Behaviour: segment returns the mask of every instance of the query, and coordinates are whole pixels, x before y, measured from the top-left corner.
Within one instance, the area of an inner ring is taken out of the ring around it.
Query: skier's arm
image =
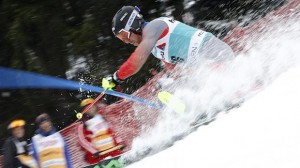
[[[143,35],[141,43],[140,43],[136,49],[131,55],[127,61],[120,67],[116,74],[119,79],[123,80],[133,75],[138,72],[145,63],[147,60],[154,46],[162,33],[167,26],[163,21],[158,20],[154,20],[147,25],[143,31]]]

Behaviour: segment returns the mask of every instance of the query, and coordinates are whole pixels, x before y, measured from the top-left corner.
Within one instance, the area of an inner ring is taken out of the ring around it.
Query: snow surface
[[[230,113],[219,116],[217,120],[206,126],[202,126],[195,132],[191,134],[184,139],[175,143],[175,145],[159,153],[146,158],[127,167],[130,168],[151,168],[155,167],[160,168],[166,167],[171,168],[201,167],[206,168],[268,168],[300,168],[300,162],[300,93],[300,67],[298,66],[285,73],[275,80],[269,87],[246,102],[239,108],[232,110]]]

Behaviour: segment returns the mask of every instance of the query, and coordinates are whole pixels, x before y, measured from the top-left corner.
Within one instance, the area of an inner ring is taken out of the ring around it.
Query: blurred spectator
[[[64,139],[60,133],[56,131],[52,123],[49,115],[45,113],[43,113],[36,118],[36,124],[37,124],[39,128],[37,129],[36,134],[32,139],[32,144],[31,149],[34,157],[38,162],[40,168],[72,168],[71,160],[70,157],[67,145]]]
[[[24,130],[25,122],[26,121],[18,119],[11,122],[8,127],[8,131],[10,132],[12,136],[7,139],[4,144],[4,164],[3,164],[5,168],[37,168],[37,164],[33,157],[32,157],[28,154],[27,143],[24,137],[25,133],[25,128]]]
[[[122,154],[122,150],[125,146],[119,137],[117,138],[112,129],[110,125],[105,119],[99,112],[99,108],[107,106],[102,102],[100,102],[90,107],[88,111],[85,113],[83,118],[84,126],[79,129],[79,143],[87,152],[86,158],[88,163],[96,163],[100,161],[104,158],[108,156],[116,156]],[[82,101],[80,105],[84,107],[92,103],[95,99],[89,98]],[[103,155],[100,153],[105,153]]]

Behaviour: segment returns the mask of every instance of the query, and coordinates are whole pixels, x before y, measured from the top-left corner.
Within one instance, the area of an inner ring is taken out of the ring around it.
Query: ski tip
[[[158,93],[158,98],[162,103],[167,104],[171,99],[172,98],[172,94],[166,91],[162,91]]]
[[[160,101],[167,106],[173,110],[177,113],[184,113],[186,107],[184,102],[170,93],[166,91],[163,91],[159,92],[157,96]]]

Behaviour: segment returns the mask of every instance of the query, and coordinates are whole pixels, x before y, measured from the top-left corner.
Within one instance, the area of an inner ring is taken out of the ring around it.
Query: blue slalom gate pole
[[[81,84],[78,82],[56,77],[29,72],[8,68],[0,67],[0,89],[57,89],[78,90],[82,90],[95,92],[100,93],[104,91],[104,88],[90,85],[86,84]],[[126,94],[111,90],[107,90],[106,94],[122,98],[129,100],[149,106],[156,109],[160,109],[163,107],[159,104],[146,99],[131,95]]]

